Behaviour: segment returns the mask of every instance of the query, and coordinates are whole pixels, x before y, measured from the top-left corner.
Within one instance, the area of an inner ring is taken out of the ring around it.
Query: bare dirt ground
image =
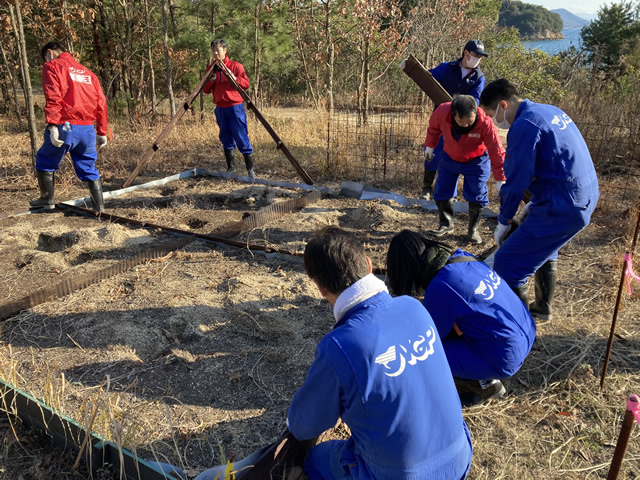
[[[22,312],[2,324],[0,375],[82,423],[96,407],[100,412],[92,429],[148,459],[154,458],[183,466],[191,475],[231,457],[237,459],[276,439],[283,430],[288,401],[303,381],[319,340],[333,325],[332,311],[306,276],[299,260],[282,256],[270,258],[241,249],[226,248],[198,240],[185,247],[72,294]],[[474,460],[470,479],[605,478],[619,430],[627,395],[640,391],[639,299],[625,292],[605,392],[599,394],[598,381],[624,253],[635,226],[635,210],[619,211],[610,206],[598,209],[590,226],[561,251],[554,321],[539,327],[537,343],[522,369],[506,382],[508,397],[464,412],[474,440]],[[0,286],[5,302],[62,280],[102,268],[171,239],[169,234],[56,212],[0,219]],[[298,191],[204,177],[178,181],[148,190],[140,190],[107,201],[107,212],[199,233],[211,233],[267,205],[303,194]],[[403,227],[423,231],[437,226],[436,214],[383,201],[360,201],[333,195],[262,227],[240,233],[234,240],[300,252],[315,229],[328,224],[339,225],[359,235],[377,267],[383,267],[389,239]],[[83,478],[55,462],[42,462],[47,453],[15,440],[6,424],[3,431],[5,451],[0,457],[0,478]],[[0,181],[0,213],[25,207],[27,199],[35,197],[35,186],[24,176],[6,174]],[[457,214],[456,233],[445,240],[477,255],[490,246],[495,220],[482,220],[483,245],[472,248],[466,242],[467,215]],[[640,447],[637,428],[630,442],[620,478],[639,478]],[[58,201],[86,195],[86,190],[63,172]],[[124,176],[121,172],[105,174],[105,189],[115,189]],[[328,437],[345,437],[345,429],[340,427]],[[278,167],[263,173],[277,177]],[[416,190],[408,185],[402,193]]]

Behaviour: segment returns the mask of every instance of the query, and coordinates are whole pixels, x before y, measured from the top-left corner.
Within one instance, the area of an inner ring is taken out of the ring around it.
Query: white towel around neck
[[[337,298],[333,309],[336,322],[340,320],[345,313],[354,306],[375,295],[383,291],[388,293],[388,289],[383,281],[379,279],[373,274],[368,274],[343,291]]]

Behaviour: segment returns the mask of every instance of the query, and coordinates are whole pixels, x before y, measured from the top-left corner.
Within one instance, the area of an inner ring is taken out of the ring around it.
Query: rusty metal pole
[[[631,432],[635,418],[634,412],[638,411],[640,407],[640,398],[636,395],[630,395],[627,402],[627,409],[624,416],[620,432],[608,474],[607,480],[616,480],[618,476]]]
[[[600,391],[602,392],[607,371],[615,330],[619,309],[620,302],[627,272],[627,264],[626,260],[623,264],[616,300],[610,332],[608,340],[600,383]],[[636,245],[640,228],[640,210],[638,211],[638,217],[630,251],[626,252],[633,255]]]
[[[155,152],[159,149],[159,145],[169,134],[183,115],[190,107],[197,95],[199,95],[206,82],[210,80],[214,73],[213,67],[209,72],[207,72],[195,89],[189,96],[175,114],[156,139],[152,146],[148,148],[143,157],[136,166],[133,171],[123,184],[121,188],[125,188],[129,187],[142,170],[150,161]]]
[[[256,117],[267,131],[275,142],[277,149],[281,150],[300,176],[307,184],[312,185],[314,182],[310,176],[298,162],[290,151],[261,113],[244,89],[236,82],[235,78],[223,62],[217,60],[216,64],[218,65],[229,81],[242,97],[246,103],[248,108],[253,111]]]

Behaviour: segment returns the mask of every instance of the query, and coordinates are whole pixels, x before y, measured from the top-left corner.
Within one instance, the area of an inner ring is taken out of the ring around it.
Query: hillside
[[[554,13],[558,14],[561,18],[563,22],[563,28],[566,29],[575,28],[579,28],[591,22],[563,8],[550,10]]]
[[[560,39],[564,37],[561,32],[563,28],[563,21],[559,14],[550,11],[543,7],[518,1],[504,0],[503,1],[499,16],[499,25],[507,27],[513,27],[517,29],[523,39],[535,40],[546,39]]]

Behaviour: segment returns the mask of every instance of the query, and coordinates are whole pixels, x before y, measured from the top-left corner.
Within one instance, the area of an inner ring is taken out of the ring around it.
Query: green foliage
[[[582,29],[581,34],[584,45],[589,54],[589,61],[602,70],[609,71],[620,66],[623,56],[637,51],[638,42],[640,34],[640,23],[638,19],[638,9],[633,7],[631,2],[623,1],[619,3],[602,6],[598,13],[598,18]]]
[[[559,15],[550,11],[543,7],[529,4],[518,1],[504,0],[500,10],[499,21],[499,25],[507,27],[515,27],[523,38],[534,38],[549,33],[547,32],[558,33],[563,29],[563,21]]]
[[[485,60],[482,68],[488,82],[500,78],[507,78],[517,87],[521,95],[532,100],[547,103],[564,95],[561,70],[562,62],[559,56],[551,56],[539,50],[529,50],[522,47],[517,31],[513,28],[501,31],[493,37],[488,36],[485,43],[491,52],[491,56]]]

